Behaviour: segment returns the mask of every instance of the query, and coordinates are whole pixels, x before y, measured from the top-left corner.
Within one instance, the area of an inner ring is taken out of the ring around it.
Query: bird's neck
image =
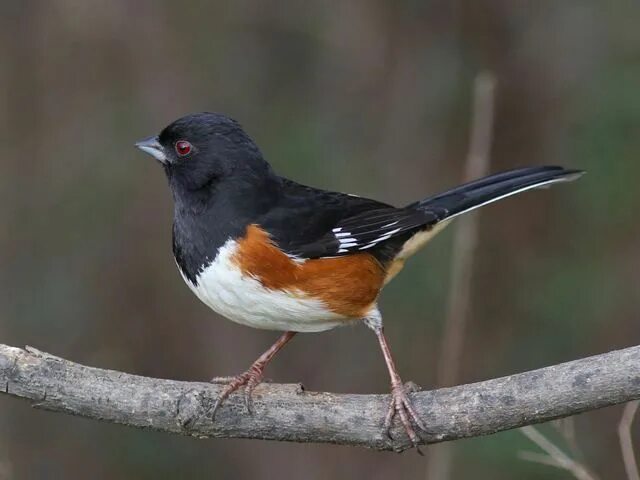
[[[234,179],[229,179],[196,191],[172,187],[174,199],[173,248],[176,261],[183,274],[194,284],[199,272],[214,260],[220,247],[230,240],[234,240],[244,235],[247,226],[258,221],[277,201],[280,190],[280,179],[274,175],[265,177],[245,177]]]

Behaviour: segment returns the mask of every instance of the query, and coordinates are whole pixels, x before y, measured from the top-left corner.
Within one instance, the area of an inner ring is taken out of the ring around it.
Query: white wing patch
[[[373,247],[379,243],[383,241],[387,240],[397,233],[401,230],[401,228],[397,228],[385,234],[380,236],[370,243],[358,249],[363,250]]]
[[[363,251],[377,246],[397,236],[407,234],[422,227],[427,228],[439,220],[435,213],[427,210],[407,209],[398,209],[391,207],[386,207],[375,210],[366,211],[341,220],[329,231],[316,241],[304,246],[293,245],[288,249],[289,255],[298,255],[304,258],[332,258],[336,256]]]
[[[386,224],[378,228],[377,231],[380,235],[372,240],[369,238],[367,242],[362,242],[357,239],[356,236],[349,232],[343,231],[342,227],[334,228],[332,231],[339,244],[338,253],[346,253],[352,249],[365,250],[374,247],[379,243],[389,239],[395,234],[401,231],[401,227],[396,228],[391,230],[390,227],[392,227],[399,223],[399,221],[395,221]],[[371,231],[366,232],[370,235]]]
[[[352,237],[352,234],[348,232],[342,232],[342,227],[331,230],[339,243],[338,253],[345,253],[349,251],[349,248],[357,247],[358,243],[356,239]]]

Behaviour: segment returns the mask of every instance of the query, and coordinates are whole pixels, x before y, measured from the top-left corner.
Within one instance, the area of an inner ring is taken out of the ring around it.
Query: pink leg
[[[253,413],[252,402],[252,393],[255,387],[260,384],[263,378],[263,373],[266,366],[271,360],[284,346],[294,336],[296,332],[287,331],[266,351],[251,365],[247,371],[233,378],[226,386],[214,406],[212,413],[212,418],[215,417],[216,412],[227,397],[242,386],[245,385],[245,402],[249,413]],[[215,377],[212,381],[216,381]]]
[[[420,440],[411,424],[410,419],[421,429],[425,431],[426,427],[417,414],[409,399],[404,386],[395,366],[382,326],[373,328],[377,336],[391,379],[391,401],[384,422],[385,433],[388,435],[391,427],[394,416],[398,414],[406,432],[414,446],[418,446]]]

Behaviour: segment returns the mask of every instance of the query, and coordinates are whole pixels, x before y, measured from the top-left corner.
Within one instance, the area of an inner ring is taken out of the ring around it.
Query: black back
[[[165,128],[157,139],[165,156],[162,161],[174,199],[173,252],[181,271],[192,283],[196,283],[198,273],[214,260],[220,248],[226,242],[243,236],[249,225],[256,224],[269,233],[273,241],[287,254],[304,259],[341,256],[365,251],[372,254],[383,264],[393,259],[406,241],[418,231],[430,228],[439,221],[526,189],[577,178],[582,172],[566,170],[560,167],[532,167],[486,177],[402,208],[398,208],[370,199],[308,187],[276,175],[263,157],[257,146],[236,121],[216,113],[202,113],[184,117]],[[186,155],[178,155],[177,142],[186,141],[193,147]]]

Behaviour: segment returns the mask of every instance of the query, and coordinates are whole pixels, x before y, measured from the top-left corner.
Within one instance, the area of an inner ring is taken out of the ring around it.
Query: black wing
[[[424,226],[436,223],[440,219],[436,212],[411,208],[398,208],[373,200],[346,194],[326,191],[304,186],[285,180],[284,193],[279,204],[260,220],[260,225],[268,231],[278,246],[290,255],[306,259],[339,256],[364,251],[368,251],[381,259],[391,258],[399,250],[409,234]]]
[[[400,237],[409,232],[414,232],[417,228],[438,222],[438,217],[432,212],[409,209],[388,208],[373,210],[342,219],[326,237],[335,237],[338,241],[338,247],[337,254],[343,254],[366,250],[376,247],[381,243],[394,237]]]
[[[571,181],[581,176],[583,172],[554,166],[522,168],[489,176],[457,187],[402,208],[398,208],[373,200],[305,187],[287,180],[283,180],[283,194],[278,205],[265,216],[263,225],[280,247],[289,254],[305,258],[333,257],[357,252],[368,251],[383,261],[393,258],[407,240],[416,232],[434,225],[445,218],[452,218],[493,202],[521,192],[558,183]]]

